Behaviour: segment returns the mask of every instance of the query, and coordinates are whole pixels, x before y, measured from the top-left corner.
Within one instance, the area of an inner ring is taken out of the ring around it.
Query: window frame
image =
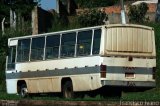
[[[61,38],[61,34],[59,32],[58,34],[46,35],[45,40],[46,41],[45,44],[45,52],[44,50],[45,54],[45,57],[44,55],[45,59],[43,60],[50,60],[59,59],[60,58],[59,55],[60,57],[59,51],[60,53],[60,48]],[[57,45],[58,49],[57,56],[56,58],[46,58],[46,54],[47,48],[46,49],[47,45],[47,37],[52,37],[53,36],[59,36],[59,45]]]
[[[60,58],[72,58],[76,57],[75,53],[76,55],[76,51],[75,47],[76,49],[77,39],[77,31],[68,31],[70,32],[62,33],[61,36],[61,48],[60,52],[62,52],[62,42],[63,36],[67,36],[67,34],[76,34],[72,36],[75,36],[75,40],[73,45],[71,46],[74,46],[74,51],[73,56],[66,56],[62,57],[60,54]]]
[[[41,61],[45,60],[44,55],[45,43],[45,36],[39,36],[37,37],[32,37],[31,40],[32,38],[30,45],[30,59],[31,63],[33,61]],[[33,39],[34,39],[38,38],[36,39],[40,38],[44,38],[44,42],[43,46],[42,50],[43,48],[43,55],[42,59],[32,59],[32,49]]]
[[[93,30],[95,29],[84,29],[86,30],[81,30],[77,31],[77,43],[76,41],[77,45],[76,53],[79,53],[78,52],[78,37],[80,32],[84,32],[91,31],[91,40],[90,44],[91,42],[90,47],[90,51],[88,55],[78,55],[76,54],[76,57],[89,56],[91,55],[92,42]]]
[[[28,52],[29,50],[28,56],[28,60],[22,61],[18,61],[18,47],[19,45],[17,43],[16,50],[16,63],[29,62],[30,61],[30,57],[31,45],[32,39],[30,38],[22,38],[24,39],[19,39],[18,42],[22,40],[30,40],[29,47]]]
[[[6,69],[7,71],[15,69],[16,60],[17,52],[17,45],[13,45],[15,46],[9,46],[8,49],[9,53],[8,51],[8,55],[6,59]],[[13,65],[10,69],[10,66],[9,65]],[[13,58],[14,56],[14,60],[13,62]],[[9,59],[9,57],[10,57],[10,58]]]
[[[92,51],[92,55],[99,55],[100,53],[101,44],[102,34],[102,29],[100,28],[96,28],[92,30],[94,31],[93,39],[93,44]],[[95,35],[95,31],[97,30],[100,30],[101,31],[100,36],[99,48],[99,52],[97,54],[93,53],[94,46],[94,42],[95,38],[94,39]]]
[[[36,36],[30,37],[30,36],[23,38],[18,39],[18,41],[26,39],[29,39],[30,40],[29,49],[29,54],[28,61],[18,61],[21,62],[26,62],[39,61],[50,60],[59,59],[68,58],[83,57],[88,56],[99,55],[101,46],[102,32],[102,28],[100,27],[96,27],[98,28],[82,29],[75,30],[60,32],[55,33],[51,33],[44,35],[37,36],[35,37]],[[75,33],[75,37],[74,50],[74,54],[73,56],[69,56],[63,57],[61,56],[62,44],[62,36],[68,33]],[[91,31],[90,47],[87,47],[91,49],[90,50],[88,54],[83,53],[85,54],[83,55],[78,55],[78,36],[80,36],[79,34],[80,32],[84,32],[87,31]],[[58,54],[58,57],[54,58],[47,59],[46,57],[47,45],[47,37],[51,36],[55,36],[53,35],[58,35],[60,38],[59,39],[58,52],[57,56]],[[31,57],[32,53],[32,47],[33,39],[38,38],[42,38],[40,37],[44,38],[43,54],[43,59],[31,59],[32,55]],[[95,30],[101,30],[100,41],[99,53],[95,54],[93,53],[94,43]],[[16,61],[18,64],[17,58],[18,60],[17,56],[18,58],[17,54],[18,56],[18,43],[16,46],[16,52],[15,63]]]

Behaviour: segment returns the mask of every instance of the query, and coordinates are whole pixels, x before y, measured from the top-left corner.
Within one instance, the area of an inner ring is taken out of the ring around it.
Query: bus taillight
[[[152,71],[153,79],[155,79],[156,75],[156,67],[153,67]]]
[[[101,78],[106,78],[106,73],[107,69],[106,71],[107,67],[106,65],[102,65],[101,64],[100,69]]]

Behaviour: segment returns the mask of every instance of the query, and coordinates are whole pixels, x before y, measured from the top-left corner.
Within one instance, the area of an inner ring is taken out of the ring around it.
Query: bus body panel
[[[135,83],[134,84],[134,86],[139,87],[145,87],[146,84],[146,87],[155,87],[155,79],[153,79],[153,66],[154,68],[156,64],[156,60],[154,59],[147,59],[133,58],[133,61],[129,62],[127,56],[126,58],[124,57],[104,57],[103,60],[102,64],[107,66],[106,73],[106,78],[101,78],[102,85],[115,86],[129,86],[128,83],[129,82]],[[129,73],[131,73],[134,75],[132,76],[125,76]]]
[[[56,92],[61,92],[61,79],[64,78],[70,77],[72,81],[73,85],[73,90],[77,92],[82,91],[89,91],[97,89],[101,87],[102,87],[100,80],[99,74],[91,74],[93,75],[87,74],[83,74],[85,75],[79,75],[67,76],[59,77],[55,76],[51,77],[47,77],[43,78],[45,77],[34,78],[18,79],[13,81],[12,79],[8,80],[6,80],[7,84],[7,93],[12,94],[18,93],[17,90],[17,82],[18,80],[22,80],[26,81],[27,86],[29,94],[30,93],[39,93]]]
[[[155,87],[155,79],[153,78],[153,74],[154,74],[153,70],[156,66],[156,60],[155,39],[154,32],[153,28],[139,25],[126,24],[124,25],[110,25],[102,27],[102,32],[101,43],[100,54],[103,58],[103,60],[102,64],[106,66],[107,67],[106,72],[106,78],[101,78],[102,85],[113,86],[128,86],[128,82],[134,82],[135,87],[142,87],[140,86],[147,87]],[[132,75],[134,77],[125,77],[128,75]]]
[[[17,92],[17,79],[6,79],[6,89],[8,94],[16,94]]]
[[[105,40],[105,42],[101,45],[104,45],[103,54],[100,55],[105,55],[105,56],[109,55],[114,56],[131,56],[150,57],[154,57],[156,56],[155,47],[155,41],[154,30],[150,28],[147,28],[143,26],[125,25],[123,26],[109,26],[105,27],[105,35],[103,35]]]
[[[19,80],[25,80],[28,88],[28,92],[30,93],[49,92],[61,92],[61,82],[62,78],[71,78],[73,85],[74,92],[75,91],[88,91],[100,88],[102,86],[100,80],[100,76],[99,72],[100,72],[99,64],[101,63],[101,59],[100,56],[91,56],[87,57],[76,58],[64,59],[54,60],[42,61],[32,62],[28,62],[21,64],[16,64],[16,73],[15,71],[9,72],[5,76],[9,79],[19,78]]]
[[[32,71],[40,71],[48,69],[47,70],[63,69],[68,68],[66,69],[74,68],[78,67],[77,68],[88,66],[86,67],[91,67],[97,65],[101,64],[100,63],[100,59],[99,61],[100,57],[99,59],[100,56],[87,56],[89,57],[84,57],[72,58],[60,59],[50,60],[30,62],[21,63],[17,63],[16,65],[16,69],[18,72],[21,71],[25,72]]]
[[[39,77],[41,78],[31,79],[23,79],[27,81],[28,88],[28,92],[31,93],[48,92],[61,92],[61,87],[62,89],[61,82],[63,78],[71,78],[73,86],[73,90],[76,92],[83,91],[89,91],[97,89],[101,87],[102,87],[100,80],[99,74],[84,74],[80,75],[75,75],[69,76],[69,75],[57,77],[57,76],[50,77],[46,78],[43,78]]]

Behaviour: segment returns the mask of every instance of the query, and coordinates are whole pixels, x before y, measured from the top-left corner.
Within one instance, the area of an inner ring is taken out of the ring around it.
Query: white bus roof
[[[40,34],[35,35],[31,35],[19,37],[9,38],[9,40],[14,40],[19,39],[30,38],[43,36],[50,35],[63,33],[74,32],[82,30],[95,29],[101,28],[103,26],[94,26],[96,27],[91,27],[81,28],[68,30],[60,31],[52,32]]]
[[[9,38],[8,41],[8,45],[11,40],[15,40],[27,38],[31,38],[44,36],[49,35],[57,34],[71,32],[73,32],[76,31],[74,32],[78,31],[92,29],[96,29],[104,27],[108,28],[111,27],[119,27],[123,26],[124,28],[124,26],[129,27],[135,27],[139,28],[137,27],[142,28],[150,30],[154,30],[152,29],[154,28],[142,25],[132,24],[110,24],[108,25],[104,25],[92,27],[81,28],[68,30],[54,32],[39,34],[35,35],[31,35],[19,37]]]

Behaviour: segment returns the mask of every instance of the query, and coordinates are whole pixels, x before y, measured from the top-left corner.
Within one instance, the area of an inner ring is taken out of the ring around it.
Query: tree
[[[156,13],[155,20],[156,22],[160,22],[160,0],[158,0]]]
[[[6,5],[4,1],[2,0],[0,2],[0,24],[4,17],[5,17],[8,22],[9,20],[9,7],[7,6]],[[0,25],[0,27],[1,27],[1,26]]]
[[[84,8],[88,8],[101,7],[109,6],[113,5],[119,1],[117,0],[75,0],[76,2],[79,6],[79,7]]]
[[[12,9],[17,13],[15,14],[20,14],[20,16],[25,17],[23,18],[27,19],[29,14],[29,17],[34,6],[38,4],[38,2],[34,2],[34,0],[11,0],[13,1],[9,3],[11,8]]]
[[[129,16],[129,21],[133,23],[143,23],[149,19],[145,17],[146,14],[148,9],[148,5],[146,3],[142,3],[138,5],[130,5],[129,7],[128,18]]]
[[[27,17],[31,17],[31,10],[32,10],[34,6],[38,4],[38,0],[37,2],[33,2],[36,0],[0,0],[0,23],[5,16],[6,20],[6,21],[9,25],[10,21],[9,23],[10,15],[10,9],[11,9],[17,13],[15,14],[18,14],[20,21],[23,18],[27,20],[27,22],[25,22],[24,27],[25,27],[25,31],[23,30],[13,30],[9,28],[5,28],[6,32],[2,37],[2,33],[0,29],[0,48],[1,46],[0,51],[0,90],[5,90],[5,61],[6,63],[5,59],[7,58],[5,58],[7,54],[8,45],[7,40],[8,42],[8,38],[17,36],[21,36],[31,34],[31,31],[27,28],[29,28],[30,25],[31,27],[31,23],[28,24],[28,20],[29,18]],[[30,19],[29,21],[31,21]]]
[[[30,21],[31,23],[31,12],[34,6],[38,4],[39,1],[37,0],[38,1],[34,0],[0,0],[0,14],[1,12],[0,16],[0,20],[1,20],[5,17],[6,18],[6,22],[9,23],[11,22],[9,22],[10,14],[10,10],[15,11],[17,18],[18,21],[16,22],[21,23],[23,22],[21,22],[22,20],[26,21]]]
[[[89,10],[85,10],[79,17],[78,15],[78,20],[79,24],[83,27],[92,26],[100,25],[104,24],[103,20],[106,18],[108,18],[108,17],[105,12],[98,10],[93,9]]]

